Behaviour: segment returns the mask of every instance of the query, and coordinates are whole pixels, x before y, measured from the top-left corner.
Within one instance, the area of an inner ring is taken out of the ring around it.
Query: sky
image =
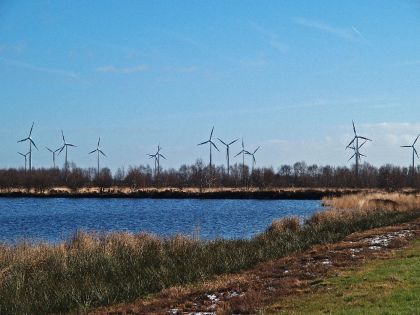
[[[214,136],[226,141],[243,138],[247,149],[251,151],[261,146],[256,155],[257,166],[278,166],[304,160],[307,164],[351,166],[348,160],[352,153],[344,148],[352,137],[352,119],[359,133],[372,139],[361,151],[367,157],[362,160],[378,166],[388,163],[405,166],[411,163],[411,152],[398,146],[411,144],[420,132],[420,1],[399,0],[377,1],[288,1],[243,0],[205,1],[200,0],[146,1],[40,1],[0,0],[0,167],[20,167],[24,160],[16,152],[26,153],[28,145],[16,142],[28,135],[31,124],[35,123],[32,137],[40,150],[33,153],[33,166],[48,167],[52,165],[52,156],[44,147],[59,148],[62,144],[61,129],[67,141],[79,146],[69,150],[69,159],[82,167],[95,167],[96,156],[86,154],[95,148],[100,136],[102,149],[108,155],[100,163],[113,169],[151,163],[146,154],[154,152],[159,142],[167,159],[161,163],[164,168],[194,163],[199,157],[208,162],[208,148],[196,145],[208,139],[211,128],[215,127]],[[214,155],[215,164],[225,164],[224,147],[215,139],[221,152]],[[239,141],[230,149],[233,155],[241,150]],[[58,164],[64,164],[63,155],[59,155]],[[231,163],[241,161],[232,157]]]

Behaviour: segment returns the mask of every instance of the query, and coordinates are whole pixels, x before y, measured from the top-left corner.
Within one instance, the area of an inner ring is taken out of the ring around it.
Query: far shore
[[[347,188],[268,188],[264,189],[252,188],[205,188],[201,189],[197,188],[175,188],[171,187],[159,188],[141,188],[113,187],[102,189],[95,187],[84,188],[73,190],[66,187],[57,187],[41,191],[33,189],[16,188],[4,189],[0,189],[0,197],[62,198],[140,198],[173,199],[260,199],[271,200],[290,199],[299,200],[319,200],[325,197],[337,197],[350,194],[385,192],[385,190],[377,189]],[[420,191],[407,188],[396,192],[408,194],[415,194]]]

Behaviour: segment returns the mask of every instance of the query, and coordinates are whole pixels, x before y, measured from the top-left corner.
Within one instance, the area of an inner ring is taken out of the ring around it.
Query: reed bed
[[[66,242],[56,245],[21,243],[17,245],[0,245],[0,314],[40,314],[76,311],[83,312],[93,307],[121,302],[127,302],[172,286],[192,283],[210,278],[216,275],[237,272],[254,266],[260,262],[282,257],[293,252],[304,250],[315,244],[338,241],[353,232],[412,220],[420,216],[420,197],[394,194],[348,196],[323,200],[330,207],[326,210],[315,214],[303,222],[293,217],[274,221],[265,232],[247,240],[223,240],[203,241],[183,236],[176,236],[169,238],[161,238],[148,234],[113,233],[107,234],[78,232]]]

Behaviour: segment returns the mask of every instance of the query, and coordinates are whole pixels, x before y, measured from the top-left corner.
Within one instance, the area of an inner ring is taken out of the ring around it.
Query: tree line
[[[41,192],[56,187],[67,187],[73,190],[88,187],[98,187],[103,189],[115,186],[133,188],[166,187],[182,188],[191,187],[201,188],[216,187],[253,187],[261,189],[293,187],[368,188],[398,189],[408,187],[420,187],[420,168],[413,170],[412,168],[396,166],[388,164],[377,168],[367,163],[359,165],[359,172],[357,176],[354,167],[308,165],[304,162],[297,162],[292,165],[282,165],[277,169],[270,167],[261,167],[252,169],[239,163],[231,166],[229,174],[224,166],[210,167],[204,164],[202,160],[198,160],[192,165],[183,165],[177,169],[160,169],[159,172],[149,166],[140,165],[126,169],[120,168],[113,173],[109,168],[102,168],[99,173],[95,168],[82,169],[71,163],[67,169],[52,168],[48,169],[42,168],[26,171],[22,169],[0,169],[0,189],[7,190],[18,188],[23,189],[34,189]]]

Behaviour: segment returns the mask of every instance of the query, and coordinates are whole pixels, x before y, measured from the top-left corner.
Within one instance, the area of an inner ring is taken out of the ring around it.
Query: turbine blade
[[[97,151],[98,150],[94,150],[90,152],[87,154],[91,154]]]
[[[355,153],[349,158],[348,162],[349,161],[355,157],[356,153]]]
[[[237,138],[237,139],[229,143],[228,145],[231,145],[239,140],[239,138]]]
[[[34,141],[31,139],[29,139],[30,141],[34,146],[37,150],[39,150],[36,145]]]
[[[417,157],[419,158],[419,156],[416,149],[413,147],[413,149]]]
[[[415,145],[417,141],[420,136],[420,133],[416,138],[413,144],[413,147]]]
[[[346,147],[346,149],[351,147],[349,146],[352,144],[353,144],[356,138],[355,136],[351,141]]]
[[[60,149],[58,155],[60,155],[60,153],[64,150],[65,146],[64,144]]]
[[[365,137],[359,136],[358,137],[358,138],[368,141],[373,141],[370,139]]]
[[[360,156],[367,157],[367,156],[361,153],[359,153]]]
[[[256,149],[255,150],[252,154],[254,155],[260,148],[260,146]]]
[[[26,157],[26,155],[19,152],[17,153],[24,157]]]
[[[29,138],[27,138],[17,141],[17,143],[23,142],[29,140]]]
[[[106,154],[101,150],[98,151],[102,154],[102,155],[106,157]]]
[[[212,137],[214,130],[214,125],[211,131],[210,138],[211,141]]]
[[[45,146],[46,149],[52,153],[54,152],[50,149],[51,148],[46,147]]]
[[[228,144],[227,144],[222,140],[219,138],[217,138],[220,142],[226,146],[228,146]]]
[[[65,143],[65,139],[64,135],[63,130],[61,130],[63,142]]]
[[[166,157],[161,154],[159,154],[159,156],[166,160]]]
[[[100,144],[100,138],[99,136],[98,145],[97,143],[97,148],[99,148]]]
[[[366,139],[359,147],[359,150],[367,141]]]
[[[352,119],[352,123],[355,136],[357,135],[354,121]]]
[[[408,148],[412,148],[414,146],[410,146],[404,145],[406,146],[399,146],[401,147]]]
[[[244,150],[240,151],[242,152],[237,153],[234,157],[236,157],[243,153]]]
[[[198,146],[203,145],[210,142],[209,140],[198,144]]]
[[[220,152],[218,148],[214,143],[215,142],[210,141],[210,144],[219,152]]]
[[[71,144],[67,143],[69,144],[66,144],[67,146],[76,147],[78,146]]]
[[[30,130],[29,137],[31,136],[34,125],[34,121],[33,123]]]

